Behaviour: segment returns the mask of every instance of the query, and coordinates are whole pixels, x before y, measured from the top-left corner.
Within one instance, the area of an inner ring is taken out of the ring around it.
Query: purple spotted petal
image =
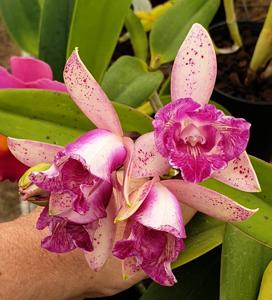
[[[146,177],[159,176],[164,174],[168,171],[170,167],[168,162],[158,151],[155,145],[154,136],[154,132],[150,132],[141,136],[136,140],[135,144],[134,157],[133,157],[131,177],[138,178],[142,177]]]
[[[93,247],[88,233],[83,225],[73,224],[75,223],[70,222],[63,218],[54,216],[48,216],[48,208],[44,208],[37,222],[37,229],[41,230],[48,226],[49,228],[50,234],[42,240],[41,244],[43,248],[47,249],[49,251],[57,253],[63,253],[68,252],[73,250],[77,247],[82,249],[86,251],[92,251]]]
[[[56,145],[29,140],[10,138],[8,138],[8,146],[11,152],[19,161],[28,166],[31,167],[41,163],[53,163],[55,155],[60,151],[63,150],[63,147]]]
[[[115,238],[116,226],[113,221],[116,213],[115,203],[114,202],[114,198],[112,198],[107,208],[107,217],[99,220],[98,224],[93,237],[93,248],[94,248],[92,252],[85,252],[85,257],[89,265],[93,270],[98,271],[101,269],[107,260],[111,253],[112,248],[113,244]]]
[[[223,170],[214,172],[213,176],[216,180],[220,181],[237,189],[247,192],[260,192],[261,188],[257,177],[254,169],[246,152],[243,152],[239,157],[229,162],[227,168]]]
[[[169,162],[172,167],[180,169],[183,177],[187,181],[197,183],[211,176],[213,172],[226,168],[228,162],[238,157],[246,148],[249,138],[249,134],[250,124],[243,119],[234,118],[229,116],[225,116],[222,111],[218,110],[212,105],[207,104],[202,108],[200,105],[189,98],[174,101],[162,108],[156,115],[153,124],[155,131],[155,142],[158,150]]]
[[[86,212],[83,214],[76,211],[81,211],[81,207],[75,207],[73,204],[74,199],[69,192],[52,192],[50,197],[49,206],[49,210],[51,215],[56,215],[67,218],[70,221],[77,224],[85,224],[93,222],[101,218],[105,218],[107,216],[106,209],[110,198],[112,193],[112,185],[105,181],[99,181],[94,189],[90,189],[90,193],[82,195],[82,203],[83,207],[86,207]]]
[[[134,215],[127,226],[126,232],[130,232],[130,234],[125,234],[124,239],[120,241],[117,241],[113,249],[113,254],[121,259],[126,259],[130,257],[135,257],[137,262],[135,267],[132,263],[133,268],[139,266],[155,281],[163,285],[170,286],[174,284],[176,280],[171,270],[170,265],[177,257],[184,247],[183,240],[186,236],[182,219],[181,208],[174,195],[169,190],[159,183],[155,183],[145,200],[139,209]]]
[[[243,206],[229,198],[219,193],[209,189],[196,184],[188,183],[181,180],[166,180],[161,183],[170,190],[180,202],[185,204],[199,211],[216,218],[228,222],[239,221],[243,221],[249,218],[259,210],[257,209],[250,209]]]
[[[64,80],[67,87],[68,91],[72,98],[79,107],[83,112],[97,127],[102,129],[106,129],[120,136],[123,134],[120,122],[116,112],[111,102],[106,95],[102,89],[96,81],[80,59],[77,49],[71,54],[68,60],[65,67],[64,74]]]
[[[194,24],[188,34],[181,46],[174,62],[171,77],[171,95],[172,101],[182,98],[190,97],[202,105],[205,105],[209,100],[213,90],[215,82],[217,70],[216,56],[211,38],[205,28],[204,28],[199,24]]]

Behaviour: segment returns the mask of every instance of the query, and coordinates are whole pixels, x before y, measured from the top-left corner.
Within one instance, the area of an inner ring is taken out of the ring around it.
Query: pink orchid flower
[[[248,141],[250,124],[244,120],[225,115],[213,105],[207,104],[212,93],[216,77],[217,66],[215,53],[212,42],[207,31],[200,24],[194,24],[180,48],[173,66],[171,84],[171,94],[172,102],[165,106],[157,113],[153,122],[154,130],[154,142],[159,153],[166,158],[172,167],[180,170],[184,181],[197,183],[207,178],[212,177],[231,186],[247,192],[259,192],[260,188],[255,172],[245,151]]]
[[[65,86],[62,82],[53,81],[53,76],[52,71],[49,65],[42,61],[31,57],[17,57],[15,56],[10,58],[11,74],[4,68],[0,66],[0,89],[24,88],[51,90],[63,92],[67,91]],[[27,167],[17,160],[9,151],[7,145],[7,138],[0,134],[0,163],[1,167],[0,172],[0,181],[7,179],[13,181],[17,181],[27,169]]]
[[[4,68],[0,66],[0,89],[14,89],[12,88],[20,89],[24,88],[37,89],[53,90],[54,91],[67,92],[65,85],[62,83],[57,81],[53,81],[53,74],[50,66],[46,63],[38,59],[30,57],[21,57],[13,56],[10,60],[11,74]]]
[[[170,167],[158,153],[154,145],[153,133],[148,133],[138,138],[135,143],[127,143],[128,156],[125,168],[125,176],[123,188],[123,204],[116,217],[115,222],[127,221],[126,228],[121,240],[116,242],[113,249],[113,254],[122,260],[124,279],[135,275],[140,269],[144,270],[153,280],[162,285],[172,286],[176,281],[170,267],[171,263],[175,261],[179,252],[183,249],[186,236],[184,226],[193,216],[197,210],[216,218],[228,222],[243,221],[251,217],[258,210],[245,208],[228,197],[202,186],[180,180],[160,180],[157,175],[162,174]],[[148,176],[154,179],[149,180],[130,191],[130,182]]]
[[[20,161],[28,166],[34,166],[40,163],[48,163],[52,166],[46,171],[31,173],[30,178],[35,185],[50,193],[49,207],[44,209],[37,225],[38,230],[48,226],[50,233],[42,242],[42,246],[48,250],[55,252],[66,252],[78,247],[85,250],[87,260],[92,268],[98,269],[103,265],[111,250],[115,229],[113,221],[115,208],[114,201],[110,201],[111,197],[113,180],[115,171],[124,163],[127,153],[123,140],[123,133],[120,122],[111,102],[81,61],[76,50],[74,51],[65,65],[64,78],[67,89],[74,101],[85,114],[98,128],[88,132],[80,137],[75,141],[64,147],[34,141],[8,138],[9,147],[11,151]]]

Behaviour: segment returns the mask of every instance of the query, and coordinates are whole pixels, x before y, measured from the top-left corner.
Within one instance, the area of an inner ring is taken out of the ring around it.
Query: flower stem
[[[262,68],[264,68],[272,57],[272,3],[271,1],[269,8],[263,27],[258,39],[250,64],[248,71],[247,76],[245,80],[245,84],[250,84],[256,77],[257,72]]]
[[[163,106],[163,105],[159,96],[157,92],[155,92],[150,98],[149,100],[153,110],[155,111],[153,112],[156,112],[160,110]]]
[[[234,5],[234,1],[232,0],[223,0],[226,17],[226,21],[231,37],[233,41],[239,48],[243,45],[239,30],[236,19],[236,17]]]

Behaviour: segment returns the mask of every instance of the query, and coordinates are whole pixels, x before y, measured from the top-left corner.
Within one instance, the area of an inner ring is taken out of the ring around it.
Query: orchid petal
[[[238,221],[243,221],[249,218],[259,210],[257,209],[250,209],[243,206],[234,201],[227,197],[219,193],[196,184],[188,183],[181,180],[166,180],[161,183],[170,190],[177,198],[180,202],[185,204],[199,211],[216,218],[227,222]]]
[[[169,170],[170,166],[167,159],[162,156],[158,151],[155,144],[154,136],[154,132],[150,132],[141,136],[136,140],[135,145],[135,151],[131,176],[134,178],[146,177],[159,176],[165,174]]]
[[[227,168],[214,172],[212,177],[217,180],[237,189],[247,192],[260,192],[261,188],[256,174],[254,169],[246,152],[243,152],[239,157],[229,162]]]
[[[114,134],[106,130],[100,129],[95,129],[85,134],[80,137],[73,143],[69,144],[65,147],[63,159],[66,159],[67,157],[83,159],[85,160],[85,164],[88,170],[94,175],[109,182],[111,181],[111,173],[115,170],[122,165],[126,157],[126,150],[121,137]],[[59,163],[62,164],[62,158]],[[58,159],[54,161],[57,163]]]
[[[146,199],[143,203],[135,216],[135,220],[144,226],[155,230],[162,231],[169,233],[178,238],[185,238],[186,236],[181,210],[181,208],[174,194],[162,184],[165,181],[161,181],[154,184]]]
[[[138,265],[137,266],[137,261],[135,257],[128,257],[123,260],[122,261],[122,270],[123,280],[127,280],[136,275],[143,271],[141,271],[141,267]]]
[[[209,36],[208,32],[199,24],[194,24],[188,34],[181,46],[176,57],[172,70],[171,87],[171,97],[173,101],[182,98],[191,98],[202,105],[206,104],[209,100],[214,87],[217,69],[216,56],[211,38]]]
[[[115,219],[115,222],[120,222],[125,220],[132,216],[139,208],[146,198],[155,182],[159,180],[156,176],[152,180],[148,181],[135,191],[130,194],[129,197],[129,206],[125,204],[123,206],[118,213],[118,214]]]
[[[46,63],[40,60],[30,57],[21,57],[13,56],[10,60],[11,70],[13,75],[24,82],[30,82],[45,78],[52,80],[53,76],[52,71],[49,65]]]
[[[89,207],[88,211],[84,214],[80,214],[72,209],[72,205],[73,199],[71,193],[65,192],[52,192],[49,203],[49,213],[52,215],[58,215],[69,220],[70,221],[77,224],[85,224],[93,222],[101,218],[106,218],[106,208],[112,192],[111,184],[105,181],[100,184],[97,188],[92,191],[86,201]]]
[[[183,203],[180,203],[182,212],[183,219],[184,225],[187,225],[189,222],[194,216],[197,212],[197,210]]]
[[[111,253],[112,247],[114,240],[116,231],[116,227],[113,221],[116,211],[114,200],[112,197],[107,208],[107,217],[103,218],[98,221],[98,226],[95,232],[93,239],[93,248],[94,248],[92,252],[85,252],[85,257],[91,269],[95,271],[99,271],[103,266],[107,260]]]
[[[50,90],[55,91],[68,93],[67,92],[66,86],[62,83],[57,81],[50,80],[45,78],[46,79],[41,79],[36,81],[30,82],[25,84],[24,88],[35,89]]]
[[[18,79],[12,75],[4,68],[0,66],[0,89],[13,88],[25,88],[25,83],[22,81]]]
[[[130,205],[129,198],[129,185],[131,177],[132,168],[133,162],[133,156],[135,151],[134,146],[134,142],[129,138],[124,137],[124,142],[127,152],[126,160],[124,165],[125,173],[124,171],[123,186],[123,193],[124,199],[127,205]]]
[[[117,114],[114,109],[112,104],[102,89],[87,69],[81,60],[78,54],[77,48],[71,55],[68,60],[65,67],[64,74],[64,80],[67,87],[68,91],[75,102],[87,117],[99,128],[106,129],[120,136],[123,134],[120,122]]]
[[[40,142],[29,140],[10,138],[9,136],[8,141],[8,145],[11,152],[19,161],[28,166],[33,166],[42,163],[53,163],[55,155],[60,151],[62,151],[63,147],[56,145]]]

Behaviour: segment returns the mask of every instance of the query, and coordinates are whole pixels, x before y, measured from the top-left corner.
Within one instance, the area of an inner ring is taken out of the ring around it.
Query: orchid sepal
[[[246,152],[243,152],[240,156],[229,162],[227,167],[223,170],[217,171],[213,173],[212,177],[217,180],[235,188],[247,192],[261,192],[261,187],[257,177],[256,173]]]
[[[202,25],[195,23],[191,28],[180,48],[174,62],[171,77],[171,95],[172,101],[182,98],[191,98],[202,105],[207,104],[210,99],[214,86],[216,77],[217,67],[216,56],[212,41],[208,33]]]
[[[63,150],[63,147],[61,146],[35,141],[30,140],[13,138],[9,137],[8,140],[8,146],[12,154],[21,162],[26,165],[30,167],[43,163],[48,163],[52,164],[55,156],[58,152]]]
[[[247,208],[243,206],[224,195],[212,190],[202,186],[191,183],[188,183],[181,180],[166,180],[161,183],[170,190],[176,197],[180,202],[185,204],[199,211],[223,221],[230,222],[237,222],[246,220],[255,214],[258,210],[258,208],[254,209]]]
[[[76,48],[68,59],[66,63],[63,75],[67,89],[73,100],[82,111],[98,128],[108,130],[119,136],[123,136],[123,131],[117,114],[111,102],[102,89],[88,70],[81,60],[78,53],[78,49]]]

